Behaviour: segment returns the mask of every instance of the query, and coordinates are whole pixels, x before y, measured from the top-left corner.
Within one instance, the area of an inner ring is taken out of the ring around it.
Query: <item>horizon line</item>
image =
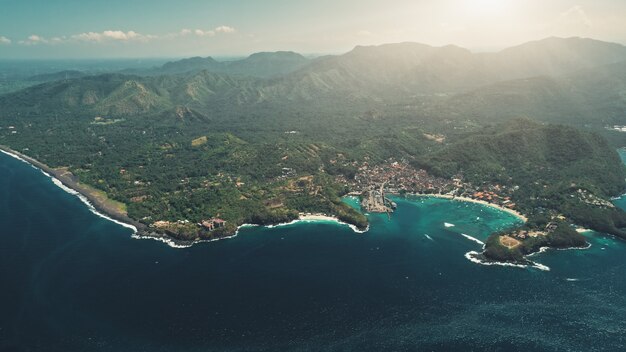
[[[57,57],[53,56],[47,57],[36,56],[12,57],[0,57],[0,61],[73,61],[124,60],[169,60],[193,58],[195,57],[221,59],[239,59],[248,57],[255,54],[262,53],[292,52],[310,58],[332,55],[342,55],[361,47],[377,47],[387,45],[414,44],[424,45],[436,48],[442,48],[450,46],[455,46],[469,51],[474,54],[489,53],[495,53],[526,44],[552,39],[557,39],[568,40],[572,39],[591,40],[626,46],[626,44],[618,41],[610,41],[591,37],[573,36],[564,37],[558,36],[549,36],[538,39],[530,40],[515,44],[486,47],[467,47],[452,43],[438,45],[428,44],[424,42],[414,41],[387,42],[376,44],[359,44],[355,45],[350,49],[332,52],[300,52],[293,50],[278,49],[276,50],[263,50],[251,52],[244,54],[210,54],[205,56],[201,55],[163,56],[89,56]]]

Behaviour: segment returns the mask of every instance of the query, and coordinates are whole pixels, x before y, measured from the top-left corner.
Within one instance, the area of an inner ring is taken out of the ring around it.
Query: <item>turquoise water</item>
[[[620,207],[624,209],[626,209],[626,194],[614,201],[615,204]],[[618,154],[619,152],[621,159],[622,157],[622,161],[626,164],[626,148],[620,148],[622,149],[618,149]]]
[[[516,225],[516,218],[488,207],[432,198],[396,199],[399,208],[390,220],[384,215],[371,215],[371,231],[357,235],[347,227],[334,224],[299,224],[271,229],[259,228],[243,229],[237,238],[177,250],[155,241],[130,239],[131,231],[94,215],[75,197],[62,191],[36,169],[0,154],[0,351],[474,351],[618,351],[626,349],[626,243],[606,236],[589,235],[590,250],[550,251],[533,259],[550,267],[550,271],[477,265],[465,259],[464,254],[482,247],[462,236],[461,232],[482,240],[492,231]]]

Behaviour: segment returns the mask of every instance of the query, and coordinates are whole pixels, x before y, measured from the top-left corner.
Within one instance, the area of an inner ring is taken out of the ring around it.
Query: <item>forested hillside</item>
[[[65,171],[114,200],[123,203],[129,216],[148,225],[161,221],[178,224],[163,231],[184,240],[225,235],[244,222],[269,223],[292,219],[300,212],[322,212],[335,215],[364,229],[367,219],[342,203],[338,197],[348,191],[338,180],[353,177],[360,166],[401,159],[444,179],[460,174],[473,185],[498,184],[519,188],[513,196],[520,209],[532,217],[563,215],[576,222],[620,235],[625,219],[622,211],[591,206],[585,199],[606,200],[624,190],[624,169],[613,147],[626,145],[624,133],[612,133],[610,146],[602,136],[576,128],[601,131],[606,124],[626,124],[623,114],[626,49],[619,45],[578,38],[562,39],[551,38],[491,54],[476,54],[456,46],[435,47],[411,43],[356,48],[347,54],[310,60],[294,53],[260,53],[243,60],[221,63],[212,59],[193,58],[135,74],[88,75],[59,73],[63,78],[0,96],[0,143]],[[229,225],[220,232],[199,232],[196,223],[209,217],[222,217]],[[547,121],[571,125],[543,124]]]

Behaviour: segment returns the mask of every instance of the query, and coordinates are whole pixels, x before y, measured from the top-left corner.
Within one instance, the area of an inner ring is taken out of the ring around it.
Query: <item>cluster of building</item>
[[[373,209],[384,209],[387,205],[385,201],[384,193],[397,194],[407,193],[422,194],[437,194],[481,200],[515,210],[516,205],[512,200],[511,196],[519,187],[509,187],[496,184],[487,184],[475,186],[468,182],[463,182],[463,175],[457,175],[449,179],[430,175],[426,170],[413,168],[407,161],[389,160],[383,164],[372,166],[365,162],[359,166],[353,181],[342,178],[337,179],[352,190],[351,194],[363,196],[363,205]]]
[[[297,176],[297,172],[295,169],[286,167],[283,167],[281,170],[281,176],[280,176],[277,178],[278,180],[283,179],[285,179]]]
[[[583,202],[589,205],[607,208],[614,208],[615,206],[614,204],[606,200],[602,199],[587,191],[586,190],[578,189],[577,192],[579,199]]]
[[[198,225],[210,231],[220,228],[225,226],[226,222],[225,220],[218,218],[212,218],[210,219],[201,221]]]
[[[497,204],[506,207],[510,209],[515,209],[516,205],[512,200],[510,196],[501,194],[503,187],[499,185],[495,185],[493,186],[486,186],[487,190],[479,191],[474,192],[471,196],[472,199],[482,200],[487,202]],[[493,189],[495,190],[488,190]]]
[[[354,180],[344,181],[355,191],[361,193],[378,188],[384,184],[386,192],[391,193],[415,192],[416,193],[438,193],[445,194],[462,187],[460,176],[452,179],[448,179],[435,177],[429,174],[424,170],[420,169],[418,170],[409,165],[406,161],[399,162],[391,160],[381,165],[371,166],[365,161],[359,168]]]
[[[523,240],[532,237],[536,237],[548,235],[545,232],[539,231],[519,230],[510,234],[509,235],[509,236],[518,240]]]
[[[549,222],[545,227],[543,231],[535,230],[519,230],[508,235],[518,240],[524,240],[528,238],[538,237],[547,235],[555,231],[558,227],[557,223],[553,222]]]
[[[173,226],[180,225],[186,225],[190,223],[190,221],[186,220],[179,220],[174,222],[159,220],[160,221],[155,221],[151,226],[160,229],[164,229],[169,228]]]
[[[367,190],[363,196],[361,204],[363,208],[366,212],[381,213],[390,213],[394,211],[396,207],[395,203],[389,199],[385,197],[384,188],[384,184],[377,190]]]
[[[226,221],[218,218],[212,218],[207,220],[203,220],[199,223],[197,225],[202,228],[211,231],[225,226]],[[171,229],[172,227],[189,225],[192,223],[188,220],[179,220],[175,222],[165,221],[161,220],[159,221],[155,221],[151,226],[158,229]]]

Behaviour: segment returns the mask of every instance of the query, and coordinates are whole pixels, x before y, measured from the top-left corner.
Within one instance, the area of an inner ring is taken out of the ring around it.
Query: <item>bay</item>
[[[485,206],[432,198],[397,199],[398,210],[390,219],[385,215],[370,215],[371,231],[358,235],[346,226],[329,223],[304,223],[275,228],[245,228],[233,239],[201,244],[185,249],[173,249],[158,241],[132,239],[130,230],[92,214],[79,199],[58,188],[43,173],[15,159],[0,154],[0,351],[455,351],[617,351],[626,349],[626,246],[623,241],[598,234],[589,234],[589,250],[549,251],[533,258],[550,267],[550,271],[479,265],[466,260],[465,253],[481,249],[481,245],[461,234],[483,241],[489,233],[516,225],[517,218]]]

